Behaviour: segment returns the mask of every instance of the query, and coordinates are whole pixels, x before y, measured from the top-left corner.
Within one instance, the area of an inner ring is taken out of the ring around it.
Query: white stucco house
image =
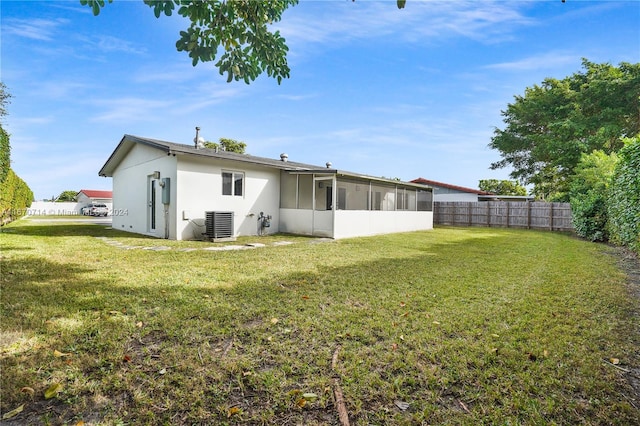
[[[112,177],[113,187],[112,225],[114,229],[178,240],[223,238],[279,232],[331,238],[340,238],[433,229],[433,190],[425,185],[384,179],[333,169],[330,164],[321,167],[289,161],[284,153],[280,159],[271,159],[128,135],[124,136],[99,172],[99,176]]]

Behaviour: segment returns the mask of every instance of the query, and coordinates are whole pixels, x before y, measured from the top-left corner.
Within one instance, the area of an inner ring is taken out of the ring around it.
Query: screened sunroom
[[[321,237],[338,238],[433,229],[433,198],[432,189],[421,185],[330,170],[314,171],[298,171],[281,171],[280,192],[280,231]]]

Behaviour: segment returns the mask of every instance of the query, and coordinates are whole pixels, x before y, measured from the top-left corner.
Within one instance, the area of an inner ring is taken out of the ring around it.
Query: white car
[[[85,215],[96,216],[107,216],[108,214],[108,208],[105,204],[93,203],[86,206],[82,209],[82,213]]]

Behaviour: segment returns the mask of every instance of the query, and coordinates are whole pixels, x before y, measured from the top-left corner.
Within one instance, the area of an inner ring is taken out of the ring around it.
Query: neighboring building
[[[490,192],[439,182],[422,178],[418,178],[411,181],[412,183],[421,184],[433,188],[434,202],[467,202],[490,201],[532,201],[536,197],[530,196],[511,196],[497,195]]]
[[[468,188],[435,181],[426,179],[420,177],[411,181],[413,183],[426,185],[433,188],[434,201],[478,202],[481,196],[486,196],[493,195],[491,193],[477,189]]]
[[[394,181],[333,169],[330,163],[322,167],[288,161],[285,153],[279,160],[221,151],[129,135],[125,135],[98,174],[113,178],[113,228],[157,237],[181,240],[186,239],[219,238],[279,232],[333,238],[340,238],[431,229],[433,225],[433,189],[422,184]]]
[[[91,190],[82,189],[78,193],[76,198],[77,202],[82,204],[99,203],[110,205],[112,204],[112,191],[102,190]]]
[[[90,190],[82,189],[77,193],[75,202],[34,201],[29,209],[27,209],[27,214],[32,216],[43,215],[82,215],[84,212],[84,208],[92,204],[106,205],[107,209],[111,212],[112,204],[112,191],[100,190]]]
[[[105,206],[109,214],[112,210],[112,191],[104,190],[91,190],[83,189],[78,192],[76,198],[78,207],[80,214],[89,214],[88,211],[90,208],[103,210]]]

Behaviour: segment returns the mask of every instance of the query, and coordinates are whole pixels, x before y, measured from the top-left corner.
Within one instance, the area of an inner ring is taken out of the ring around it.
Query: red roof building
[[[89,198],[108,199],[112,199],[112,191],[104,190],[89,190],[83,189],[78,192],[78,195],[83,194],[87,197]]]
[[[508,196],[496,194],[489,192],[476,189],[459,186],[422,178],[416,178],[410,182],[421,184],[433,188],[433,199],[437,202],[467,202],[490,201],[530,201],[534,200],[534,196]]]
[[[490,192],[454,185],[426,179],[421,177],[410,181],[413,183],[417,183],[422,184],[433,187],[435,189],[437,188],[449,190],[450,192],[457,193],[467,193],[479,195],[495,195]],[[434,190],[434,196],[436,193]]]

